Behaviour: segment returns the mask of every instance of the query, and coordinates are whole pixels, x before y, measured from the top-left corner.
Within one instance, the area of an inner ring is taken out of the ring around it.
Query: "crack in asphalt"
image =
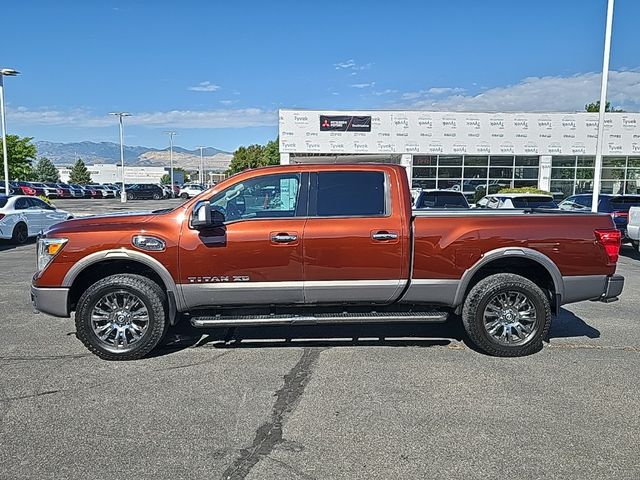
[[[264,457],[268,457],[275,447],[283,441],[283,427],[286,420],[296,409],[318,361],[322,348],[315,348],[309,347],[304,349],[302,356],[296,364],[284,377],[284,385],[275,392],[276,400],[273,406],[270,419],[257,429],[251,446],[242,450],[240,454],[233,464],[224,471],[221,478],[225,480],[240,480],[245,479],[255,465]]]

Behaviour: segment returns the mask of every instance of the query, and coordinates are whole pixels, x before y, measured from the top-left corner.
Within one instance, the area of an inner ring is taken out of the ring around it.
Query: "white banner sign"
[[[403,153],[411,154],[530,155],[595,155],[598,115],[594,113],[479,113],[411,111],[312,111],[280,110],[279,115],[280,153],[362,154]],[[640,113],[610,113],[605,116],[604,143],[603,154],[608,155],[640,155]],[[371,117],[371,132],[333,131],[320,131],[320,115],[327,116]]]

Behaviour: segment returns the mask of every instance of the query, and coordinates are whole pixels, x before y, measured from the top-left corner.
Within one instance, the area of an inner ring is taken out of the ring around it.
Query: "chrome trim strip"
[[[420,303],[437,304],[450,306],[454,304],[456,294],[460,284],[460,280],[452,279],[412,279],[408,288],[404,295],[400,300],[400,303]]]

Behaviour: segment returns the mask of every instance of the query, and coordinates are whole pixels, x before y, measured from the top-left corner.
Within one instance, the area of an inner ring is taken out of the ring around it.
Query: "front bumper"
[[[69,288],[53,288],[51,287],[41,288],[31,285],[31,300],[35,309],[39,311],[53,316],[66,318],[70,317],[69,298]]]

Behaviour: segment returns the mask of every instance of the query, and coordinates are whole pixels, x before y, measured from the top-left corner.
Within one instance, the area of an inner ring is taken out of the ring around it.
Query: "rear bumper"
[[[611,302],[617,300],[623,289],[625,280],[623,276],[619,275],[614,275],[607,278],[606,289],[599,301],[607,302]]]
[[[43,313],[58,317],[68,318],[70,315],[70,311],[68,299],[69,295],[69,288],[40,288],[32,285],[31,288],[31,300],[35,309]]]
[[[563,277],[564,287],[564,294],[562,298],[562,304],[566,304],[571,303],[588,300],[610,302],[617,300],[623,289],[624,285],[624,277],[620,275],[614,275],[610,276],[602,275],[590,275],[588,276],[567,276]]]

